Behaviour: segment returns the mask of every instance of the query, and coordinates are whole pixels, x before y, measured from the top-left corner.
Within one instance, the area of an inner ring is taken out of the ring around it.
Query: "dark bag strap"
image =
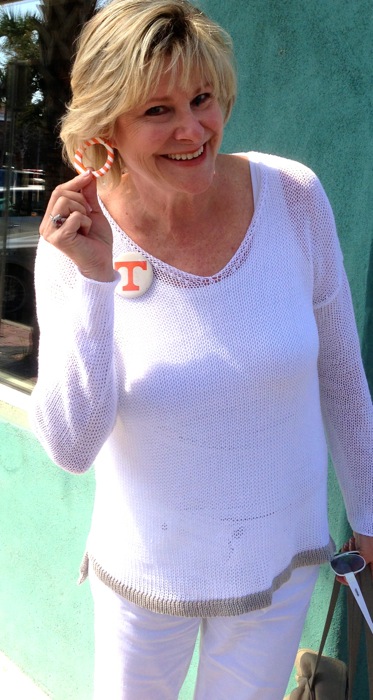
[[[373,700],[373,635],[365,621],[358,605],[352,593],[348,589],[347,594],[348,626],[348,669],[349,679],[348,700],[352,700],[352,695],[360,642],[362,624],[364,621],[367,666],[369,686],[369,700]],[[330,628],[338,597],[341,585],[336,578],[333,587],[325,624],[316,661],[314,671],[308,685],[313,693],[318,666]],[[361,591],[371,616],[373,617],[373,586],[372,575],[369,565],[357,576]]]
[[[335,578],[328,610],[325,624],[317,657],[314,670],[309,682],[309,686],[312,693],[313,692],[316,675],[319,663],[330,628],[333,616],[338,598],[341,585],[337,579]]]
[[[366,652],[367,667],[369,686],[369,700],[373,700],[373,635],[365,621],[358,605],[352,593],[348,589],[347,596],[348,628],[349,678],[349,687],[348,700],[352,700],[352,696],[361,636],[361,629],[363,624],[365,632]],[[368,609],[373,618],[373,588],[372,573],[368,565],[357,577],[360,588]]]

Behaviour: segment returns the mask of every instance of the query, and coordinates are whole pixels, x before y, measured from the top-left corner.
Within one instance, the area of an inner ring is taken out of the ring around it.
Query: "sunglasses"
[[[356,550],[347,552],[335,554],[330,563],[331,567],[336,575],[341,576],[345,578],[368,625],[373,634],[373,623],[369,612],[363,597],[355,575],[363,570],[366,565],[365,559]]]

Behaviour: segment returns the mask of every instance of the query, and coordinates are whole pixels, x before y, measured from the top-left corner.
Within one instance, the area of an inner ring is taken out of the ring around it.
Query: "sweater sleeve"
[[[37,308],[40,333],[38,381],[31,397],[31,423],[36,435],[53,461],[66,470],[78,473],[87,471],[113,428],[117,409],[117,392],[114,374],[113,351],[114,290],[117,282],[101,283],[83,277],[72,262],[47,242],[41,239],[36,257],[35,280]]]
[[[330,453],[343,495],[350,525],[357,532],[373,536],[373,406],[363,366],[352,301],[331,209],[320,183],[316,180],[314,186],[316,201],[312,218],[312,236],[314,271],[314,311],[319,333],[319,358],[318,362],[321,405],[325,429]]]
[[[340,290],[330,303],[326,304],[315,311],[319,332],[320,343],[319,360],[319,375],[322,410],[330,452],[344,498],[347,514],[351,527],[357,532],[368,535],[373,535],[373,408],[369,390],[363,367],[350,292],[347,280],[344,273]]]

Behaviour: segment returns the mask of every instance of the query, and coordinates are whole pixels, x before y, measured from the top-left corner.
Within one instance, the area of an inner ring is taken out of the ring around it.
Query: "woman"
[[[219,155],[223,131],[235,99],[235,79],[229,38],[218,26],[184,0],[114,0],[84,27],[72,75],[73,98],[60,132],[71,164],[77,147],[94,136],[109,141],[115,152],[114,167],[98,182],[89,170],[55,189],[43,221],[35,273],[41,334],[39,379],[32,398],[35,431],[54,461],[66,469],[79,474],[95,463],[97,489],[83,577],[88,569],[95,603],[96,647],[95,698],[176,700],[188,668],[199,630],[201,637],[196,699],[280,700],[284,695],[320,563],[330,560],[333,549],[328,530],[326,500],[327,451],[325,429],[359,548],[369,563],[373,562],[372,487],[372,406],[362,366],[352,307],[330,205],[316,176],[300,163],[255,153]],[[91,155],[92,168],[102,164],[102,152]]]

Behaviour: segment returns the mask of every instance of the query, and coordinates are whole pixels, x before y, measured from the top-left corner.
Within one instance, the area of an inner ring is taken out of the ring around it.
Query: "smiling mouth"
[[[198,149],[198,150],[193,153],[177,154],[168,154],[166,157],[169,159],[179,161],[188,161],[192,160],[201,156],[204,151],[204,145]]]

